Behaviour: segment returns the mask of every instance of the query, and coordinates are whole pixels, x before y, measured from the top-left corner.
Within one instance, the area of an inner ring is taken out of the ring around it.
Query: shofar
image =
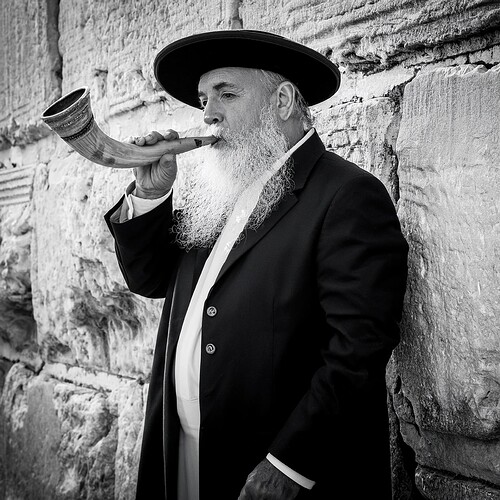
[[[180,154],[202,146],[214,144],[218,139],[212,136],[200,137],[190,137],[167,141],[161,141],[153,145],[141,146],[121,142],[111,138],[102,131],[95,122],[90,103],[90,91],[88,87],[83,87],[74,90],[62,97],[45,110],[41,117],[44,122],[78,153],[95,163],[114,168],[132,168],[146,165],[158,160],[163,154]]]

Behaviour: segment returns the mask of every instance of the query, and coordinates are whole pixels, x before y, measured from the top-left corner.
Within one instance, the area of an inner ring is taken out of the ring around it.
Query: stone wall
[[[308,0],[134,0],[23,0],[0,3],[0,388],[2,392],[0,407],[0,499],[132,499],[154,338],[161,302],[143,299],[128,292],[116,264],[112,243],[102,217],[131,179],[131,172],[101,167],[77,156],[39,121],[42,110],[62,94],[82,85],[90,87],[96,121],[111,137],[122,138],[158,128],[191,129],[201,122],[201,113],[186,108],[160,90],[152,74],[152,60],[159,47],[179,37],[205,30],[245,27],[276,32],[317,49],[342,67],[343,83],[339,94],[313,109],[317,129],[328,148],[356,162],[382,179],[396,204],[410,248],[410,275],[403,322],[403,337],[388,370],[396,500],[500,499],[500,338],[496,321],[499,314],[500,165],[500,4],[484,0],[401,0],[346,1]],[[181,168],[193,159],[188,153],[182,159]]]

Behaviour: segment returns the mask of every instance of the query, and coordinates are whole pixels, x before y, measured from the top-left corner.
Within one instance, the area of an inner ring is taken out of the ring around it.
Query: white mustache
[[[225,130],[221,127],[216,125],[217,124],[212,124],[207,127],[207,133],[219,139],[225,139],[224,134]]]

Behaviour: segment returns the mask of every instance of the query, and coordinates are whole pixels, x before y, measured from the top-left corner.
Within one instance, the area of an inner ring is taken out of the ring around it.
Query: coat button
[[[207,315],[211,317],[213,317],[217,314],[217,310],[216,307],[212,306],[209,306],[206,311]]]
[[[215,345],[211,343],[208,343],[205,348],[207,354],[211,355],[215,353],[216,349]]]

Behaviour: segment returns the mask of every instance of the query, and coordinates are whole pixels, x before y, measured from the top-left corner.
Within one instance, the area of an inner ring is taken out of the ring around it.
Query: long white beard
[[[222,131],[211,126],[208,132],[223,138],[214,147],[203,148],[204,160],[185,173],[184,192],[181,209],[174,229],[178,244],[185,248],[209,248],[215,243],[242,192],[254,181],[270,169],[275,162],[284,155],[289,148],[288,140],[279,127],[271,106],[262,109],[260,126],[239,131]],[[258,202],[248,221],[246,228],[257,229],[285,195],[292,187],[292,162],[290,159],[265,185]]]

